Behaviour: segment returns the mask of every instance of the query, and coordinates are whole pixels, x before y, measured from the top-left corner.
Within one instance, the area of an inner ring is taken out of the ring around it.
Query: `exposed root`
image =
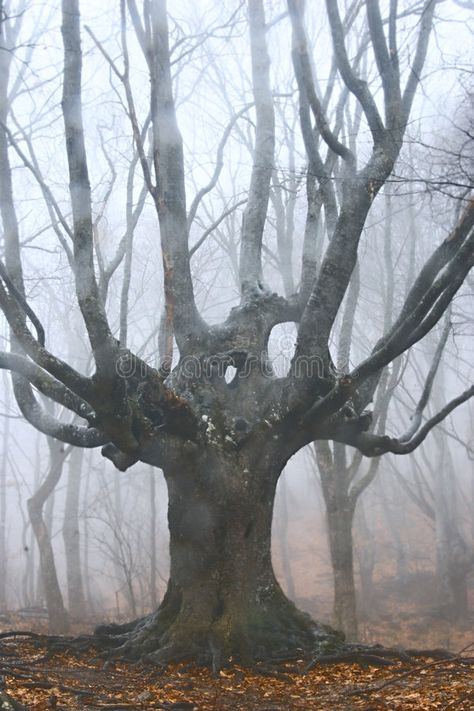
[[[5,692],[0,691],[0,711],[28,711],[27,707],[16,701]]]
[[[305,674],[319,665],[342,663],[358,663],[361,667],[372,666],[391,666],[400,660],[416,667],[419,658],[432,659],[443,662],[456,660],[460,660],[460,656],[443,649],[403,649],[385,648],[379,645],[343,644],[337,653],[329,654],[320,654],[314,657],[304,669]],[[469,662],[469,658],[463,660]],[[410,670],[407,674],[413,672]]]
[[[465,649],[456,654],[451,653],[446,650],[438,649],[434,650],[410,650],[411,653],[414,652],[413,657],[430,657],[432,661],[422,664],[415,664],[413,659],[413,665],[411,669],[404,671],[400,671],[396,676],[381,683],[361,689],[350,692],[350,695],[361,695],[373,692],[378,692],[391,685],[396,684],[405,679],[409,676],[434,667],[438,667],[442,665],[457,663],[461,667],[455,671],[460,671],[464,667],[474,665],[474,659],[469,657],[463,657],[462,655]],[[451,666],[448,672],[453,673]]]
[[[65,651],[79,654],[93,648],[99,657],[149,663],[160,666],[187,660],[201,665],[210,666],[214,674],[218,674],[221,669],[237,662],[264,675],[273,674],[278,675],[289,670],[283,667],[290,661],[295,662],[295,670],[305,674],[317,666],[341,663],[356,663],[363,667],[369,666],[386,667],[401,661],[412,667],[421,658],[448,660],[456,656],[445,650],[387,649],[379,645],[366,645],[345,643],[342,635],[329,627],[315,623],[309,616],[299,611],[282,596],[275,596],[271,601],[252,608],[230,605],[214,618],[199,614],[182,603],[181,597],[170,593],[166,595],[158,611],[146,617],[122,625],[112,624],[99,626],[93,634],[75,638],[49,637],[28,633],[11,632],[0,635],[0,640],[22,635],[52,651]]]

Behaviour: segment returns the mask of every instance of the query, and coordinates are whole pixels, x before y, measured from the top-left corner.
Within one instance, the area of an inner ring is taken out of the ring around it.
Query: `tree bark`
[[[150,499],[150,600],[152,608],[155,609],[158,603],[157,572],[157,542],[156,538],[157,534],[157,516],[156,493],[156,474],[153,468],[150,468],[149,477],[150,491],[149,489]]]
[[[7,531],[6,514],[7,510],[6,503],[6,490],[8,461],[7,456],[9,439],[10,421],[7,416],[5,423],[3,434],[3,450],[0,462],[0,611],[7,609],[7,591],[6,584],[8,575],[7,558]],[[9,394],[9,386],[4,375],[3,380],[6,395],[5,400],[5,406],[8,411],[8,408],[10,399]]]
[[[63,445],[54,440],[48,440],[50,447],[50,469],[44,482],[27,503],[28,511],[31,523],[39,549],[42,583],[48,614],[50,632],[54,634],[64,634],[68,631],[69,625],[67,612],[64,606],[61,590],[59,585],[50,535],[43,518],[43,506],[59,480],[61,475],[64,458]]]
[[[437,573],[437,588],[438,606],[442,615],[452,622],[468,619],[469,607],[468,593],[469,559],[467,546],[462,534],[457,507],[454,471],[454,464],[445,444],[438,435],[438,443],[440,451],[440,460],[434,475],[435,525]]]
[[[81,564],[79,518],[79,505],[83,449],[74,449],[71,454],[69,465],[69,472],[64,513],[63,538],[65,550],[69,614],[74,621],[83,621],[86,614],[86,607]]]
[[[333,571],[334,587],[334,593],[333,622],[336,628],[343,631],[347,640],[352,641],[357,640],[358,634],[356,595],[354,576],[353,545],[352,526],[354,512],[349,500],[343,503],[339,501],[335,506],[333,502],[327,502],[327,518],[330,554]]]
[[[311,651],[317,644],[318,632],[327,643],[329,629],[318,626],[308,615],[299,611],[284,594],[274,575],[271,558],[271,529],[274,497],[279,474],[268,459],[262,464],[257,450],[252,458],[242,462],[238,456],[210,450],[199,454],[191,460],[180,460],[164,470],[169,492],[170,576],[167,592],[158,611],[135,624],[100,628],[96,631],[118,645],[121,652],[134,659],[146,656],[156,662],[192,657],[201,662],[211,662],[215,669],[231,659],[239,659],[247,663],[257,659],[279,657]]]
[[[280,484],[280,509],[277,518],[278,523],[277,528],[277,533],[281,555],[281,563],[287,592],[290,599],[295,600],[296,596],[294,578],[291,565],[291,557],[289,543],[290,530],[289,529],[288,496],[289,498],[288,489],[284,477]]]
[[[354,576],[353,545],[353,536],[352,532],[356,498],[352,497],[349,488],[350,480],[348,471],[345,465],[345,455],[343,446],[335,445],[333,452],[326,443],[316,442],[315,447],[321,481],[321,486],[325,503],[328,538],[332,569],[334,590],[333,623],[337,629],[342,631],[348,641],[356,641],[358,634],[356,594]]]

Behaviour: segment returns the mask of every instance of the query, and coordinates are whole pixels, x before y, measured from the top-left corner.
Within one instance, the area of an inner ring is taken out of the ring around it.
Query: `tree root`
[[[399,683],[409,676],[428,669],[446,664],[456,663],[465,666],[470,666],[474,665],[474,659],[461,656],[462,652],[455,654],[442,650],[439,649],[435,650],[411,650],[416,652],[416,657],[424,656],[425,657],[431,657],[435,652],[436,658],[432,661],[419,665],[414,664],[411,669],[397,674],[398,675],[379,684],[352,691],[349,695],[360,695],[368,693],[377,692],[391,685]],[[446,652],[445,657],[440,657],[441,652]]]
[[[358,663],[362,668],[368,665],[377,667],[392,666],[398,661],[406,662],[414,667],[407,671],[401,670],[396,672],[402,676],[408,675],[417,670],[443,663],[455,661],[467,664],[474,664],[470,657],[461,657],[462,652],[455,654],[444,649],[407,649],[385,648],[380,645],[343,644],[341,648],[337,653],[316,655],[305,667],[303,673],[307,673],[319,665],[343,663]],[[417,658],[427,658],[435,660],[421,666],[417,665]]]
[[[0,691],[0,711],[28,711],[27,707],[16,701],[5,692]]]
[[[151,664],[161,667],[186,660],[212,668],[214,675],[222,669],[237,662],[265,676],[272,674],[277,676],[288,671],[288,662],[295,662],[293,671],[305,674],[317,666],[344,663],[354,663],[363,666],[389,667],[401,661],[412,667],[420,657],[444,661],[459,660],[460,656],[443,649],[395,649],[343,642],[343,636],[328,627],[319,625],[301,613],[284,615],[279,607],[245,612],[241,617],[224,616],[215,621],[209,620],[183,619],[180,607],[173,604],[171,608],[164,606],[149,616],[124,624],[101,625],[92,635],[84,635],[77,638],[40,635],[35,633],[13,632],[0,634],[0,640],[23,636],[53,652],[64,652],[80,654],[89,649],[106,660],[118,659]],[[465,663],[472,663],[469,657]]]

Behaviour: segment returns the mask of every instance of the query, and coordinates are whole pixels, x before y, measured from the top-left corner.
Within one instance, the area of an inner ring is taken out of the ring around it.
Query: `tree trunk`
[[[255,451],[250,463],[248,456],[240,462],[238,455],[209,450],[164,470],[169,492],[170,576],[167,592],[157,612],[135,624],[99,628],[96,634],[115,637],[122,653],[135,658],[146,656],[158,662],[192,657],[201,662],[211,662],[216,669],[231,658],[248,662],[255,659],[297,654],[314,648],[318,633],[327,643],[329,630],[314,623],[309,616],[299,611],[283,593],[274,575],[271,558],[271,533],[273,504],[279,472],[272,469],[267,459]]]
[[[469,559],[467,545],[463,535],[459,512],[454,463],[446,442],[437,432],[436,437],[439,452],[438,463],[434,471],[435,532],[436,538],[437,572],[437,586],[438,606],[441,613],[445,618],[452,622],[468,618],[469,608],[468,591]]]
[[[290,599],[295,600],[296,594],[293,574],[291,564],[291,557],[289,543],[289,537],[290,533],[289,524],[288,501],[288,488],[284,477],[280,483],[280,505],[277,517],[277,533],[281,555],[281,560],[282,568],[287,594]]]
[[[362,610],[366,618],[370,618],[374,607],[374,595],[373,576],[376,558],[376,541],[368,524],[366,512],[363,498],[359,497],[357,508],[357,516],[358,530],[360,537],[360,544],[357,548],[358,552],[359,571],[360,579],[360,594],[359,617]]]
[[[90,543],[89,520],[87,514],[83,518],[83,528],[82,533],[84,545],[83,550],[83,559],[82,578],[84,582],[88,613],[92,615],[95,613],[96,605],[91,589],[91,579],[92,575],[89,564],[90,548]],[[85,511],[89,510],[89,503],[90,499],[89,494],[91,476],[90,474],[92,466],[92,455],[89,451],[86,456],[85,477],[84,492],[82,501],[82,505]]]
[[[333,571],[334,585],[334,596],[333,619],[335,628],[343,631],[348,641],[355,641],[358,636],[356,594],[354,578],[353,543],[352,529],[354,510],[347,496],[342,501],[340,496],[336,502],[327,502],[327,518],[330,553]]]
[[[157,533],[157,517],[156,494],[156,473],[153,468],[150,468],[149,477],[150,491],[149,489],[150,497],[150,600],[152,609],[155,609],[158,603],[157,574],[157,543],[156,539]]]
[[[333,622],[336,628],[342,631],[348,641],[356,641],[358,634],[356,597],[354,575],[353,546],[353,536],[352,532],[355,504],[349,492],[350,477],[346,464],[345,448],[335,444],[332,452],[327,443],[317,442],[315,448],[326,512],[329,548],[332,568],[334,589]]]
[[[77,448],[72,451],[69,463],[69,470],[63,526],[63,538],[65,550],[67,582],[69,614],[74,621],[83,621],[86,614],[86,608],[81,564],[79,520],[79,504],[83,454],[83,450]]]
[[[0,611],[7,610],[7,593],[6,584],[8,575],[7,560],[7,533],[6,514],[7,510],[6,503],[6,493],[8,460],[7,455],[8,451],[10,422],[8,415],[5,419],[5,424],[3,434],[3,449],[0,462]],[[9,394],[10,394],[9,386],[5,373],[3,377],[4,390],[6,394],[5,401],[5,408],[8,412],[10,400]]]
[[[65,457],[63,445],[57,441],[47,438],[50,450],[50,467],[47,477],[36,492],[27,502],[29,516],[39,550],[42,583],[48,614],[50,632],[54,634],[63,634],[67,632],[69,627],[68,616],[64,605],[57,575],[52,544],[48,529],[43,518],[43,507],[48,497],[54,489],[60,478]]]

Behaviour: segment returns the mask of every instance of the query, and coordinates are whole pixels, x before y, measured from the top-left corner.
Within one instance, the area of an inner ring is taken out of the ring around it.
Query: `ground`
[[[0,636],[0,669],[6,693],[29,711],[93,711],[100,709],[123,711],[162,709],[208,711],[212,710],[255,711],[319,710],[324,711],[440,710],[469,711],[474,707],[473,645],[459,657],[449,661],[432,658],[417,658],[410,664],[398,661],[389,667],[360,666],[353,664],[319,664],[305,674],[306,660],[283,664],[277,670],[261,667],[251,671],[238,666],[221,671],[216,677],[208,670],[183,663],[162,668],[149,665],[133,665],[120,662],[105,662],[89,650],[76,656],[61,652],[48,652],[46,637]]]
[[[94,711],[102,709],[122,711],[163,709],[208,711],[285,711],[289,710],[322,711],[419,711],[471,711],[474,707],[474,665],[422,658],[409,665],[404,662],[381,668],[344,664],[318,666],[302,675],[305,663],[283,666],[274,674],[261,667],[257,673],[238,667],[223,671],[215,678],[209,670],[181,664],[162,669],[119,662],[107,663],[93,651],[74,656],[56,653],[46,659],[45,638],[41,636],[36,647],[28,637],[4,637],[0,634],[0,681],[4,678],[7,692],[31,711]],[[395,581],[395,563],[386,556],[377,562],[370,610],[361,610],[361,639],[368,644],[381,643],[392,646],[424,648],[444,647],[474,659],[474,585],[471,585],[470,618],[454,624],[436,614],[435,603],[436,582],[429,536],[419,529],[411,538],[417,545],[412,557],[408,578],[402,583]],[[323,622],[331,622],[331,578],[323,527],[310,529],[307,519],[293,521],[291,529],[291,559],[298,604]],[[41,634],[47,630],[46,619],[39,616],[36,609],[0,617],[0,633],[14,629],[33,630]],[[74,634],[90,632],[99,621],[124,621],[124,616],[111,609],[110,614],[72,627]],[[274,557],[280,580],[285,584],[276,542]]]

